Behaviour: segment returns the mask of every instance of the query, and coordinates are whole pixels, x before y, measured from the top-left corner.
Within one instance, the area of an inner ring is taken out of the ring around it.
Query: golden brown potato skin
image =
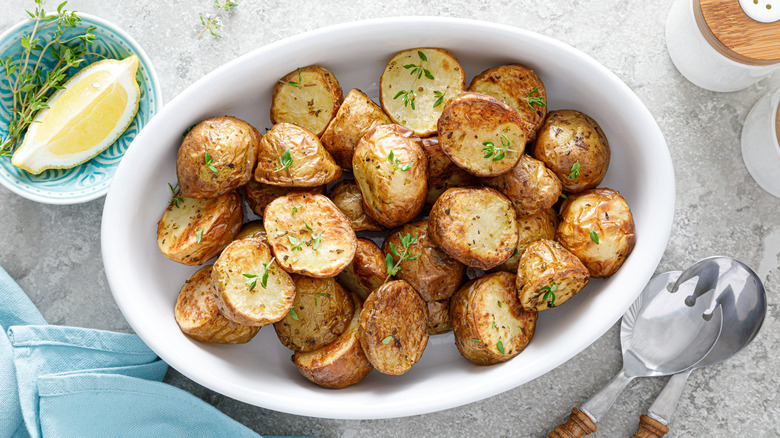
[[[274,328],[279,339],[284,346],[294,351],[308,352],[321,348],[334,341],[346,330],[354,313],[354,303],[349,294],[332,278],[322,279],[293,275],[296,293],[291,310],[284,318],[274,324]]]
[[[522,118],[515,110],[503,102],[489,95],[473,92],[466,92],[455,97],[447,102],[438,121],[438,131],[439,143],[443,150],[456,165],[477,176],[484,177],[496,176],[508,172],[518,162],[526,144],[526,136]],[[498,148],[505,148],[503,153],[496,151],[488,156],[486,149],[488,141]]]
[[[449,255],[464,265],[486,270],[506,262],[515,250],[518,240],[518,230],[516,220],[516,213],[509,199],[494,189],[486,187],[466,188],[455,187],[449,189],[441,195],[432,208],[429,217],[429,237]]]
[[[226,318],[245,325],[262,326],[278,321],[286,315],[292,305],[295,295],[295,286],[290,276],[274,261],[269,247],[258,238],[248,238],[234,241],[222,252],[215,262],[211,276],[215,301],[221,312]],[[257,281],[253,288],[245,275],[255,275]],[[265,287],[262,286],[262,278],[266,271],[266,266],[269,275]]]
[[[558,226],[558,216],[553,207],[536,214],[518,216],[517,221],[519,231],[517,249],[505,263],[493,269],[500,270],[516,273],[518,268],[520,258],[527,247],[532,243],[541,239],[553,240]]]
[[[309,130],[319,137],[333,118],[341,105],[343,94],[340,84],[332,73],[323,67],[316,65],[310,65],[296,70],[285,75],[276,85],[272,97],[272,103],[270,116],[272,123],[278,123],[287,122],[296,124]],[[294,85],[289,82],[300,85]]]
[[[565,192],[575,193],[596,187],[603,179],[607,171],[610,159],[610,149],[606,136],[597,122],[585,114],[574,110],[558,110],[549,113],[539,132],[533,148],[533,155],[542,162],[559,177]],[[572,167],[578,162],[580,167],[579,175],[572,171]]]
[[[423,207],[427,193],[428,163],[419,138],[412,131],[399,125],[380,125],[371,130],[358,142],[353,158],[353,171],[356,182],[363,196],[364,211],[377,222],[386,227],[394,227],[408,222],[417,216]],[[392,151],[395,163],[391,163],[389,158]],[[405,172],[402,167],[411,165]]]
[[[466,90],[464,70],[455,57],[447,50],[436,48],[413,48],[398,53],[388,63],[380,79],[380,104],[393,122],[413,130],[419,137],[426,137],[436,133],[436,123],[442,112],[444,101]],[[404,102],[404,98],[397,93],[404,91],[414,90],[416,94],[413,98],[414,104]],[[420,71],[414,73],[412,68],[405,68],[410,65],[421,65],[431,73],[432,79]],[[435,91],[443,93],[443,102],[435,105],[440,98]],[[422,52],[427,61],[422,60],[418,52]]]
[[[400,271],[394,276],[398,279],[407,281],[420,295],[425,301],[442,300],[450,298],[464,282],[466,277],[466,266],[455,260],[431,240],[428,234],[428,220],[423,220],[404,225],[389,232],[383,244],[382,250],[386,257],[389,253],[396,264],[401,257],[394,254],[390,246],[391,242],[399,255],[404,251],[399,235],[417,236],[416,240],[409,246],[408,257],[418,256],[413,260],[407,259],[400,263]]]
[[[260,327],[246,326],[229,320],[221,314],[216,304],[212,290],[211,278],[212,264],[198,270],[186,281],[177,298],[175,309],[175,318],[182,332],[195,339],[203,342],[229,344],[241,344],[250,341],[258,332]]]
[[[317,350],[310,352],[296,352],[292,357],[293,362],[304,377],[314,383],[327,388],[336,389],[343,388],[357,383],[367,376],[373,369],[360,344],[359,323],[361,312],[361,306],[359,298],[353,295],[352,297],[355,309],[353,316],[347,329],[333,342]]]
[[[587,285],[590,277],[587,269],[577,257],[558,243],[550,240],[543,239],[532,243],[525,250],[520,260],[517,275],[516,284],[522,306],[527,309],[540,311],[561,305]],[[554,298],[548,296],[545,300],[545,295],[548,291],[554,293]]]
[[[290,123],[280,123],[273,126],[261,139],[254,176],[254,180],[261,183],[287,187],[315,187],[337,180],[341,175],[342,171],[322,145],[318,137],[309,130]],[[293,162],[290,166],[283,168],[280,161],[288,149]]]
[[[360,318],[360,342],[368,359],[377,370],[385,374],[398,375],[405,373],[419,360],[423,353],[428,341],[427,323],[428,319],[426,304],[412,286],[401,279],[387,283],[370,294],[364,303]]]
[[[234,240],[237,240],[249,238],[256,238],[260,239],[263,243],[268,244],[266,232],[262,222],[262,220],[253,220],[242,225],[242,226],[239,232],[235,237]]]
[[[380,225],[365,213],[363,209],[363,196],[354,180],[343,180],[333,187],[327,195],[345,215],[349,220],[354,231],[379,231],[383,229]]]
[[[203,199],[185,198],[169,205],[158,223],[157,236],[158,246],[163,255],[176,262],[188,265],[196,265],[201,264],[219,254],[234,238],[239,231],[243,220],[240,195],[234,191],[212,198]]]
[[[524,122],[528,143],[536,137],[536,133],[543,123],[547,113],[546,98],[546,90],[540,78],[529,68],[521,64],[514,64],[510,65],[504,65],[488,69],[473,78],[468,90],[488,94],[501,100],[519,112]]]
[[[277,198],[268,205],[264,213],[264,225],[270,245],[279,264],[285,271],[320,278],[333,277],[343,270],[353,259],[356,249],[356,235],[347,218],[330,199],[323,195],[307,193],[293,193]]]
[[[606,277],[615,273],[622,265],[633,249],[636,241],[634,220],[630,209],[625,200],[619,193],[607,188],[600,188],[586,191],[569,197],[562,206],[561,223],[557,229],[556,238],[561,244],[580,259],[593,277]],[[591,237],[591,232],[596,232],[598,245]]]
[[[484,179],[485,185],[497,189],[511,200],[518,214],[522,215],[535,214],[551,207],[556,203],[562,193],[562,184],[555,174],[545,166],[542,162],[527,155],[523,154],[518,164],[507,173],[491,178]]]
[[[499,272],[485,275],[464,285],[451,299],[450,310],[457,349],[463,357],[478,365],[490,365],[506,361],[523,351],[534,335],[538,312],[524,309],[518,298],[513,275],[507,272]]]
[[[452,331],[452,318],[449,310],[450,306],[450,299],[445,300],[433,301],[426,301],[428,313],[428,335],[434,335],[443,334]]]
[[[428,185],[428,191],[425,204],[429,207],[433,205],[444,192],[450,188],[455,187],[464,187],[478,185],[478,178],[464,170],[457,167],[445,175],[435,178],[429,178]]]
[[[283,187],[266,184],[262,184],[255,181],[250,181],[246,186],[242,187],[243,193],[249,207],[255,214],[262,218],[266,206],[273,200],[288,193],[299,192],[316,193],[320,194],[324,193],[325,186],[307,187],[300,188],[294,187]]]
[[[386,113],[359,89],[352,89],[347,95],[334,118],[321,136],[321,141],[326,150],[330,153],[338,165],[351,171],[352,167],[352,159],[357,142],[369,131],[376,126],[393,123]]]
[[[178,151],[176,165],[179,187],[183,196],[195,198],[215,197],[233,190],[247,183],[251,178],[257,156],[261,135],[255,128],[243,120],[230,116],[221,116],[205,120],[196,125],[186,134]]]
[[[356,251],[353,260],[342,272],[338,274],[338,279],[342,284],[346,288],[359,296],[364,301],[372,291],[382,285],[388,274],[387,273],[384,255],[377,245],[371,240],[364,238],[358,238]]]

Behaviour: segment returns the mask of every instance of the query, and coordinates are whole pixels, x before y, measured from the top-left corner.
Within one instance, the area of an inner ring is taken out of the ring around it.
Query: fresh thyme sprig
[[[33,121],[39,110],[49,108],[47,101],[56,90],[62,89],[62,85],[67,78],[68,70],[83,63],[89,46],[93,43],[95,27],[90,27],[84,32],[64,39],[64,32],[75,28],[82,19],[73,11],[64,10],[66,2],[61,3],[57,9],[57,14],[47,14],[44,10],[44,0],[35,0],[36,6],[34,12],[26,11],[34,21],[31,33],[22,37],[19,42],[23,50],[19,60],[13,60],[10,56],[0,60],[0,66],[5,74],[5,81],[12,97],[7,134],[0,144],[0,156],[11,156],[22,135]],[[57,26],[50,42],[44,44],[39,33],[50,26]],[[47,70],[42,64],[46,55],[52,57],[56,62],[52,68]]]
[[[444,98],[446,93],[438,90],[434,90],[434,96],[438,99],[434,102],[433,107],[435,108],[442,104],[444,102]]]
[[[183,198],[180,194],[178,184],[177,182],[176,185],[172,186],[168,183],[169,188],[172,196],[169,202],[169,205],[173,205],[175,208],[179,208],[179,203],[183,203]]]
[[[549,302],[549,307],[554,307],[556,298],[556,292],[558,288],[557,284],[553,281],[549,286],[545,286],[540,290],[544,292],[542,299]]]
[[[502,133],[501,143],[501,147],[497,147],[492,141],[487,141],[482,143],[485,147],[481,150],[485,151],[484,158],[491,158],[492,156],[492,161],[499,161],[505,158],[506,152],[509,151],[517,153],[520,152],[509,148],[511,146],[511,142],[506,135]]]
[[[575,179],[580,175],[581,167],[579,161],[577,161],[570,167],[570,172],[568,176],[569,179]]]
[[[221,4],[219,0],[215,0],[214,3],[218,9],[214,15],[205,19],[201,13],[200,17],[201,23],[204,27],[202,31],[197,35],[196,39],[198,39],[208,30],[212,36],[219,38],[222,36],[215,32],[216,30],[221,28],[222,24],[218,19],[218,17],[222,11],[228,12],[230,8],[238,6],[237,2],[226,0]]]
[[[546,104],[544,100],[544,97],[540,96],[532,96],[534,93],[538,91],[539,87],[538,86],[532,90],[525,99],[529,106],[532,110],[534,109],[533,105],[535,104],[539,106],[546,106]]]
[[[392,149],[388,155],[388,162],[392,163],[393,172],[397,171],[395,170],[407,171],[411,168],[414,162],[410,162],[402,165],[400,159],[396,158]]]
[[[288,149],[287,149],[278,160],[279,160],[280,166],[276,168],[275,167],[275,172],[277,172],[290,167],[293,163],[293,161],[290,150]]]
[[[260,283],[262,288],[267,289],[267,284],[269,276],[269,270],[268,266],[275,261],[275,256],[267,263],[262,263],[264,271],[262,275],[242,273],[243,276],[247,278],[246,284],[249,286],[249,291],[251,291],[256,287],[258,276],[260,279]]]
[[[287,81],[279,80],[279,82],[293,86],[299,88],[303,88],[302,79],[302,70],[300,67],[297,69],[298,75],[298,80],[297,82],[293,81]]]
[[[405,107],[411,106],[412,110],[416,110],[415,101],[417,94],[415,88],[416,82],[424,76],[428,79],[434,80],[434,75],[423,64],[428,62],[427,56],[422,51],[418,50],[417,53],[420,60],[420,64],[407,64],[403,66],[404,69],[411,70],[410,75],[414,76],[414,80],[409,90],[401,90],[397,92],[393,99],[397,99],[401,97]],[[435,94],[438,99],[443,101],[443,93],[435,91],[441,94]],[[442,103],[438,101],[433,106],[435,107]]]
[[[590,238],[594,243],[598,245],[599,243],[599,238],[597,233],[595,230],[591,230],[590,234]]]
[[[387,271],[387,276],[383,283],[384,285],[389,280],[391,276],[396,275],[401,269],[400,264],[405,260],[414,260],[421,254],[409,255],[409,250],[412,244],[416,242],[418,238],[418,234],[416,234],[412,237],[409,233],[402,235],[398,233],[399,238],[403,249],[403,251],[399,253],[393,242],[389,242],[389,246],[392,254],[388,253],[385,258]],[[399,257],[399,260],[395,263],[393,255],[394,254]]]
[[[205,152],[204,158],[204,162],[208,169],[212,172],[216,174],[219,174],[219,172],[216,168],[216,167],[212,165],[213,161],[214,161],[213,157],[210,156],[208,152]]]

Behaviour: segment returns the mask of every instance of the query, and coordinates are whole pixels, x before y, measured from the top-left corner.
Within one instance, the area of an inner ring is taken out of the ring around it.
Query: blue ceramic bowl
[[[53,169],[34,175],[13,166],[9,157],[0,157],[0,183],[20,196],[39,202],[53,204],[74,204],[90,201],[106,194],[116,169],[125,152],[137,134],[156,112],[161,111],[163,100],[158,79],[149,58],[134,39],[111,23],[88,14],[78,13],[82,19],[74,32],[83,32],[90,26],[96,26],[94,43],[90,47],[90,53],[78,68],[82,68],[92,63],[107,58],[122,59],[135,53],[139,59],[137,79],[141,93],[138,113],[128,128],[114,144],[90,161],[70,169]],[[28,20],[13,26],[0,36],[0,57],[18,59],[22,52],[19,41],[22,36],[30,34],[34,21]],[[8,87],[0,87],[0,137],[6,137],[13,98]],[[51,40],[54,30],[54,25],[39,34],[44,43]],[[0,80],[6,81],[4,72]],[[76,74],[76,69],[69,74]]]

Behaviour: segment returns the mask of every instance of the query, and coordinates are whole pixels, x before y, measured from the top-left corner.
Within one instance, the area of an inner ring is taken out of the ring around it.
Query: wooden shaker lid
[[[692,0],[694,4],[694,13],[698,25],[705,38],[715,49],[728,58],[740,63],[752,65],[766,65],[780,63],[780,21],[769,23],[764,23],[753,20],[745,13],[737,0]]]

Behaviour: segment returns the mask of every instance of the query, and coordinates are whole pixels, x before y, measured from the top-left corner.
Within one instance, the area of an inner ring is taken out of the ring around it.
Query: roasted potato
[[[466,277],[466,266],[451,257],[437,245],[433,243],[428,235],[428,220],[422,220],[404,225],[389,232],[383,244],[382,250],[386,257],[392,257],[394,265],[401,259],[400,255],[405,251],[401,241],[401,236],[409,236],[412,242],[407,249],[407,258],[400,262],[400,269],[394,278],[407,281],[420,295],[425,301],[444,300],[452,296],[465,281]]]
[[[289,73],[279,80],[275,87],[273,92],[270,118],[272,123],[293,123],[309,130],[319,137],[336,114],[341,104],[343,96],[341,86],[333,74],[323,67],[316,65],[303,67]]]
[[[411,131],[399,125],[380,125],[367,133],[358,143],[353,158],[353,170],[356,182],[363,196],[364,212],[384,227],[394,227],[408,222],[417,216],[423,208],[427,193],[427,185],[428,163],[419,138]]]
[[[457,187],[449,189],[441,195],[432,208],[429,217],[429,237],[449,255],[465,265],[485,270],[498,266],[508,260],[517,246],[518,236],[516,213],[509,199],[494,189],[486,187],[472,188],[462,188]]]
[[[157,238],[158,246],[162,254],[173,261],[187,265],[196,265],[201,264],[219,254],[234,238],[241,228],[243,217],[240,195],[234,191],[213,198],[197,199],[175,195],[158,223]]]
[[[438,133],[440,146],[456,165],[477,176],[484,177],[496,176],[510,171],[518,162],[526,144],[526,136],[523,121],[518,112],[503,102],[489,95],[473,92],[466,92],[454,97],[446,104],[438,121]]]
[[[321,136],[321,141],[326,150],[330,153],[338,165],[351,171],[352,167],[352,157],[357,143],[363,135],[376,126],[392,123],[391,119],[371,99],[358,89],[352,89],[345,98],[334,118]]]
[[[431,301],[426,301],[428,316],[428,335],[434,335],[443,334],[452,331],[452,318],[449,310],[450,304],[450,299],[445,300]]]
[[[363,196],[354,180],[343,180],[334,186],[327,195],[333,202],[346,216],[349,220],[354,231],[378,231],[383,229],[380,225],[365,213],[363,209]]]
[[[421,145],[428,159],[428,171],[429,180],[431,179],[445,177],[452,173],[455,169],[459,169],[446,154],[439,143],[438,137],[423,138]]]
[[[484,180],[485,185],[497,189],[511,200],[519,216],[538,213],[553,206],[560,197],[562,190],[562,184],[555,174],[545,166],[542,162],[527,155],[523,154],[518,164],[507,173]]]
[[[385,259],[382,252],[374,242],[365,238],[358,238],[356,251],[353,260],[342,272],[338,274],[338,279],[345,288],[358,295],[364,301],[372,291],[382,285],[388,274],[387,273]]]
[[[574,193],[597,187],[604,177],[607,171],[610,159],[610,149],[606,136],[597,122],[585,114],[574,110],[558,110],[549,113],[539,132],[533,147],[533,155],[544,163],[551,170],[556,174],[562,183],[564,191]]]
[[[183,196],[194,198],[210,198],[229,192],[247,183],[250,179],[256,162],[261,135],[254,127],[242,120],[229,116],[221,116],[204,120],[192,128],[185,136],[178,150],[176,168],[179,187]]]
[[[241,344],[250,341],[258,332],[260,328],[236,323],[224,317],[220,312],[216,304],[212,289],[211,277],[212,265],[208,265],[200,269],[186,281],[177,298],[174,312],[176,321],[183,333],[197,340],[211,343],[234,344]]]
[[[462,187],[476,185],[478,182],[478,178],[464,170],[456,167],[444,176],[442,176],[435,178],[429,178],[428,183],[428,190],[425,203],[430,208],[446,190],[452,187]]]
[[[367,357],[375,369],[385,374],[398,375],[405,373],[421,358],[428,341],[427,322],[427,305],[410,284],[402,280],[395,280],[387,283],[371,293],[364,303],[360,318],[360,342]]]
[[[527,309],[540,311],[561,305],[587,285],[590,277],[587,269],[577,257],[558,243],[550,240],[543,239],[532,243],[527,247],[520,259],[517,274],[516,284],[522,306]]]
[[[543,123],[547,113],[546,98],[546,90],[540,78],[529,68],[520,64],[504,65],[488,69],[473,78],[468,90],[488,94],[501,100],[519,112],[524,122],[527,142],[531,141],[536,137],[536,133]]]
[[[346,330],[354,313],[354,303],[349,294],[338,284],[334,278],[311,278],[293,274],[296,292],[292,307],[286,316],[274,324],[274,328],[279,339],[284,346],[294,351],[306,352],[316,350],[332,342]]]
[[[284,187],[258,183],[254,181],[250,181],[246,186],[242,187],[243,193],[249,207],[255,214],[262,218],[266,206],[274,199],[289,193],[301,192],[323,194],[326,186],[306,187]]]
[[[343,270],[352,260],[356,250],[356,236],[347,218],[330,199],[323,195],[306,193],[293,193],[277,198],[268,205],[264,213],[264,224],[269,242],[278,263],[285,271],[320,278],[333,277]]]
[[[235,237],[234,240],[237,240],[249,238],[256,238],[260,239],[263,243],[268,244],[266,232],[262,222],[262,220],[254,220],[243,224],[239,232]]]
[[[520,258],[527,247],[532,243],[541,239],[553,240],[558,226],[558,216],[554,209],[550,208],[536,214],[525,215],[517,217],[518,231],[518,242],[517,247],[510,258],[504,263],[493,269],[500,270],[516,273],[519,263]]]
[[[314,187],[326,184],[337,179],[341,176],[341,169],[322,145],[319,139],[311,131],[296,125],[288,123],[281,123],[275,125],[265,134],[260,142],[259,152],[253,180],[262,183],[287,187]]]
[[[464,285],[451,299],[450,310],[456,346],[463,357],[478,365],[490,365],[506,361],[516,356],[525,349],[534,334],[538,312],[524,309],[518,298],[514,276],[507,272],[498,272],[485,275]]]
[[[296,289],[292,279],[274,260],[269,247],[259,239],[254,238],[233,241],[220,255],[215,262],[211,276],[216,303],[223,315],[232,321],[251,326],[261,326],[273,323],[283,318],[292,306]]]
[[[635,246],[635,225],[631,211],[625,200],[619,193],[607,188],[599,188],[582,192],[576,195],[570,195],[562,207],[561,222],[557,229],[556,238],[563,246],[579,258],[587,268],[592,277],[608,277],[619,269]]]
[[[292,357],[293,362],[303,376],[314,383],[324,387],[334,389],[343,388],[359,382],[372,371],[373,367],[367,358],[360,343],[359,324],[361,309],[360,301],[357,297],[352,296],[355,310],[352,318],[346,330],[333,342],[317,350],[310,352],[296,352]]]
[[[442,113],[442,109],[446,100],[466,90],[464,70],[455,57],[448,51],[436,48],[417,48],[403,51],[394,56],[387,65],[380,78],[380,103],[385,112],[389,115],[393,122],[411,129],[419,137],[426,137],[435,134],[437,121]]]

